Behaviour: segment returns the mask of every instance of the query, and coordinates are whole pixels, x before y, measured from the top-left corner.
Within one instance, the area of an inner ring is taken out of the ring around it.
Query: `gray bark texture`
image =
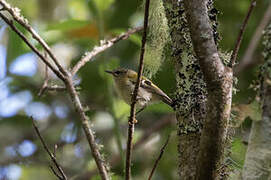
[[[227,120],[221,124],[223,124],[223,128],[226,126],[228,117],[224,112],[225,102],[227,109],[228,114],[231,106],[231,72],[225,75],[222,75],[225,71],[224,65],[220,62],[216,48],[216,44],[218,40],[218,34],[216,30],[217,26],[216,19],[216,15],[217,11],[213,8],[212,1],[208,1],[204,6],[208,20],[207,23],[210,27],[210,35],[213,45],[210,49],[216,51],[217,57],[211,56],[205,57],[209,52],[206,54],[201,54],[203,58],[211,58],[211,60],[219,59],[209,66],[200,67],[205,64],[200,65],[200,59],[193,49],[192,40],[188,23],[188,17],[185,11],[185,6],[183,1],[167,0],[163,0],[169,27],[172,44],[172,57],[175,64],[177,88],[175,96],[177,119],[179,141],[178,142],[178,146],[179,158],[178,156],[179,168],[178,172],[180,179],[197,179],[197,169],[198,157],[200,150],[200,141],[203,124],[206,117],[206,111],[207,89],[205,81],[210,79],[203,76],[201,69],[205,68],[206,71],[211,71],[205,75],[218,76],[219,82],[215,81],[216,85],[212,84],[210,91],[216,91],[215,96],[211,96],[209,105],[212,105],[211,110],[218,110],[217,105],[223,109],[215,112],[219,114],[219,119],[214,119],[213,114],[210,115],[210,120],[220,121]],[[229,76],[229,83],[221,83],[226,86],[222,87],[220,80]],[[222,69],[221,72],[216,73],[217,68],[212,66],[221,66],[217,69]],[[229,91],[219,89],[219,87],[224,88],[229,88]],[[216,126],[217,122],[211,123]],[[215,133],[211,135],[222,135]],[[216,95],[219,99],[214,98]],[[199,47],[203,49],[207,47]],[[225,133],[224,130],[219,131]],[[220,105],[220,100],[223,105]],[[223,138],[226,135],[222,134]],[[204,157],[208,159],[210,157]],[[219,148],[223,146],[222,144]],[[212,162],[216,164],[213,160]]]
[[[265,61],[261,68],[260,80],[261,86],[260,90],[260,94],[262,105],[262,121],[254,121],[251,130],[248,147],[246,155],[245,163],[242,174],[242,179],[247,180],[271,180],[271,23],[267,29],[266,28],[264,39],[264,43],[265,48],[263,53]]]
[[[201,71],[193,49],[188,26],[185,16],[183,3],[179,3],[174,0],[164,0],[164,5],[168,22],[172,45],[172,57],[175,64],[176,77],[177,87],[175,95],[175,99],[176,105],[175,104],[178,130],[178,150],[179,154],[178,158],[179,168],[178,172],[180,179],[188,180],[196,178],[196,167],[197,157],[199,150],[200,136],[203,122],[205,115],[206,93],[206,86],[203,80],[203,75]]]
[[[221,178],[219,175],[219,171],[224,155],[224,151],[227,134],[228,122],[230,117],[232,96],[232,88],[233,76],[232,69],[224,65],[221,59],[220,59],[215,40],[213,31],[208,13],[207,5],[208,1],[206,0],[184,0],[184,4],[187,21],[188,22],[194,50],[197,57],[206,83],[207,91],[207,108],[205,120],[201,135],[199,153],[197,159],[197,168],[196,179],[216,179]]]

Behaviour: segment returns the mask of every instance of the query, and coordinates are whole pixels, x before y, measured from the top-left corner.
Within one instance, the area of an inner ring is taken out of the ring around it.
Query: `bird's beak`
[[[114,74],[113,71],[105,70],[105,72],[106,72],[113,75]]]

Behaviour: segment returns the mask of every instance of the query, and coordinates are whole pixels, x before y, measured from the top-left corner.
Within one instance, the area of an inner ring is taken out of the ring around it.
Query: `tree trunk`
[[[232,69],[224,65],[220,58],[217,48],[217,43],[219,38],[216,30],[217,26],[216,18],[217,12],[213,7],[212,0],[185,0],[181,1],[169,0],[164,0],[164,4],[169,25],[173,52],[172,56],[176,65],[176,78],[177,82],[176,101],[176,108],[178,125],[179,147],[178,145],[179,157],[179,171],[180,179],[215,179],[219,177],[219,169],[223,158],[228,122],[230,115],[232,95]]]
[[[227,136],[227,132],[228,122],[230,117],[232,96],[232,80],[233,76],[232,69],[224,65],[220,57],[217,47],[213,30],[211,24],[211,19],[208,13],[207,5],[209,1],[205,0],[184,0],[185,9],[193,44],[194,50],[198,58],[201,70],[202,70],[207,89],[207,109],[205,121],[203,126],[200,144],[200,151],[198,155],[197,168],[197,179],[219,179],[219,171],[224,155],[225,144]]]
[[[172,57],[174,61],[176,69],[176,77],[177,87],[175,96],[177,121],[178,129],[178,150],[179,154],[178,158],[179,168],[178,172],[180,179],[187,180],[195,179],[196,175],[196,165],[199,148],[202,124],[205,117],[206,91],[206,86],[203,80],[203,76],[197,59],[196,58],[194,53],[187,23],[185,16],[183,4],[173,0],[164,0],[164,5],[169,26],[172,44]]]

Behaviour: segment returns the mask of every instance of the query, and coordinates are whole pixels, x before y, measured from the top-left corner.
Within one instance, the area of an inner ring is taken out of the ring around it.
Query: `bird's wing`
[[[142,87],[148,91],[154,94],[159,96],[163,102],[171,106],[172,105],[172,101],[171,98],[168,97],[160,88],[155,85],[149,80],[145,77],[142,77],[142,79],[140,87]],[[136,83],[135,81],[134,83]]]

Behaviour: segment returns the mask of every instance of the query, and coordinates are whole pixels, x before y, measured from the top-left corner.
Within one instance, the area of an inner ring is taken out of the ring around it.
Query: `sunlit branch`
[[[5,0],[0,0],[0,5],[2,5],[4,10],[8,11],[14,19],[16,21],[20,24],[31,33],[32,37],[38,41],[48,54],[52,59],[60,71],[63,75],[67,75],[65,74],[67,73],[59,63],[57,59],[53,53],[52,52],[49,46],[39,35],[29,24],[27,19],[23,17],[20,13],[20,9],[15,7],[10,6]]]
[[[144,28],[142,27],[139,27],[128,30],[127,32],[123,33],[120,35],[109,40],[105,40],[101,41],[101,45],[99,46],[95,46],[92,51],[88,52],[86,52],[84,56],[81,58],[73,68],[71,72],[73,76],[74,75],[79,71],[79,69],[82,67],[88,62],[92,59],[97,55],[111,47],[115,44],[121,40],[123,40],[127,39],[130,35],[140,31]]]

